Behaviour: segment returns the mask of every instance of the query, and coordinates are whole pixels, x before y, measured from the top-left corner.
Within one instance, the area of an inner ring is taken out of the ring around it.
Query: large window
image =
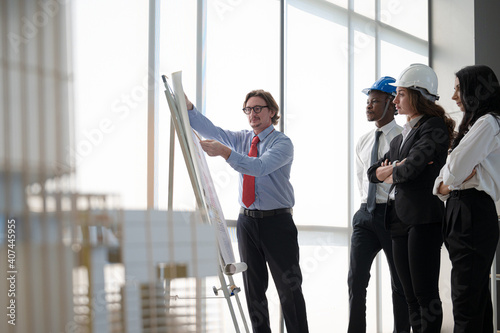
[[[67,153],[75,159],[78,191],[85,193],[115,194],[120,196],[122,204],[128,208],[146,208],[146,167],[147,163],[146,146],[147,125],[148,25],[148,5],[143,2],[131,2],[123,3],[117,0],[107,1],[74,1],[74,52],[75,102],[75,149]]]
[[[196,70],[197,48],[196,44],[197,36],[197,10],[196,1],[161,1],[160,6],[159,49],[159,75],[165,75],[170,78],[173,72],[182,71],[183,87],[188,97],[195,103],[196,97]],[[167,209],[169,179],[169,173],[170,113],[164,92],[164,85],[159,82],[160,88],[159,104],[158,149],[158,199],[157,206],[161,209]],[[196,204],[188,173],[184,163],[184,159],[176,136],[175,143],[173,195],[173,210],[195,210]]]
[[[242,111],[243,103],[246,94],[252,90],[263,89],[271,92],[276,100],[280,100],[279,83],[280,50],[279,45],[280,39],[279,1],[253,0],[251,1],[207,1],[206,74],[206,110],[202,110],[216,125],[228,130],[239,130],[249,128],[247,118]],[[228,166],[222,158],[208,159],[208,161],[226,219],[236,219],[239,211],[238,198],[238,174]]]
[[[320,15],[321,10],[297,7],[290,5],[288,9],[287,50],[287,106],[285,118],[287,133],[291,138],[295,147],[292,183],[295,189],[296,203],[293,215],[298,224],[346,226],[347,216],[348,198],[345,194],[347,187],[347,177],[338,177],[334,175],[347,175],[348,137],[348,85],[346,84],[348,76],[348,60],[342,47],[346,43],[347,27],[344,22],[336,22],[328,16]],[[320,207],[329,207],[336,210],[335,215],[327,214]]]

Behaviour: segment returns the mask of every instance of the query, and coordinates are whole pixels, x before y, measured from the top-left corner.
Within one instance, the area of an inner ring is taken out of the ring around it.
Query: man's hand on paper
[[[192,110],[194,106],[193,105],[192,103],[188,98],[186,94],[184,94],[187,107],[187,110]]]
[[[231,153],[231,149],[219,142],[215,140],[204,140],[199,142],[203,150],[210,156],[222,156],[226,161],[229,157]]]

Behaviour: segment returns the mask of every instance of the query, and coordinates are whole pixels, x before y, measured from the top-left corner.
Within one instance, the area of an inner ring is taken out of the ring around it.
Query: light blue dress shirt
[[[293,188],[289,180],[293,158],[293,145],[290,139],[284,134],[278,131],[271,125],[259,134],[258,157],[249,157],[248,153],[255,133],[249,130],[235,131],[224,130],[216,126],[195,108],[188,111],[191,126],[200,134],[207,139],[215,139],[233,150],[226,162],[233,168],[240,173],[239,180],[239,201],[241,206],[249,209],[270,210],[293,207],[295,202]],[[255,202],[249,207],[245,207],[241,200],[242,192],[243,174],[255,176],[255,189],[256,193]]]

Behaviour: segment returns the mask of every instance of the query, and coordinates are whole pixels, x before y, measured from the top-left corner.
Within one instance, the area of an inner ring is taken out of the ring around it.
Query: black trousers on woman
[[[266,296],[266,291],[268,287],[268,265],[279,295],[287,332],[292,333],[308,333],[308,327],[305,302],[302,292],[302,276],[299,264],[299,248],[297,240],[298,233],[291,214],[287,213],[261,218],[256,218],[240,214],[237,223],[237,231],[238,243],[241,260],[247,264],[248,268],[243,274],[243,279],[247,304],[254,333],[271,333],[269,318],[268,303]]]
[[[445,221],[443,228],[446,246],[452,263],[451,281],[454,322],[454,333],[480,333],[493,331],[493,316],[491,298],[489,287],[489,275],[491,266],[495,253],[499,237],[498,218],[494,202],[490,196],[484,192],[473,189],[459,191],[453,191],[447,201]]]
[[[388,208],[391,220],[390,228],[393,245],[393,257],[397,272],[403,286],[404,292],[408,306],[411,326],[414,333],[439,333],[441,329],[443,316],[442,307],[439,292],[440,253],[443,240],[441,223],[410,225],[404,223],[398,219],[393,209]]]

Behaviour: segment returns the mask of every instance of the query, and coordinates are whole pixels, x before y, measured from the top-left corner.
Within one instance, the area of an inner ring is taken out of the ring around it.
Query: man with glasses
[[[207,140],[200,141],[202,148],[210,156],[222,156],[232,168],[240,173],[239,200],[241,207],[237,223],[237,231],[238,243],[241,260],[248,265],[248,270],[242,273],[248,309],[254,332],[271,333],[266,293],[268,282],[268,265],[279,295],[287,332],[308,333],[308,328],[305,303],[301,288],[302,276],[299,264],[299,248],[297,238],[297,230],[292,217],[292,208],[294,204],[294,191],[289,179],[293,157],[293,144],[289,138],[274,128],[280,118],[278,105],[270,93],[262,90],[255,90],[248,93],[243,104],[243,112],[247,117],[252,130],[230,131],[217,127],[197,110],[186,97],[187,107],[191,126]]]
[[[358,183],[362,203],[360,208],[353,217],[353,231],[351,239],[350,264],[348,276],[349,298],[350,311],[349,318],[348,333],[361,333],[366,332],[366,290],[369,282],[371,265],[378,252],[382,249],[386,256],[391,274],[394,321],[394,333],[410,332],[408,307],[404,295],[401,283],[395,269],[392,252],[392,241],[389,231],[385,229],[384,217],[390,184],[382,183],[377,184],[368,182],[367,169],[388,151],[391,140],[402,132],[402,128],[393,120],[396,110],[393,101],[397,87],[390,85],[396,81],[393,77],[382,77],[373,84],[371,88],[366,88],[362,92],[367,95],[366,115],[369,122],[375,122],[375,128],[364,135],[359,139],[356,149],[356,164]]]

